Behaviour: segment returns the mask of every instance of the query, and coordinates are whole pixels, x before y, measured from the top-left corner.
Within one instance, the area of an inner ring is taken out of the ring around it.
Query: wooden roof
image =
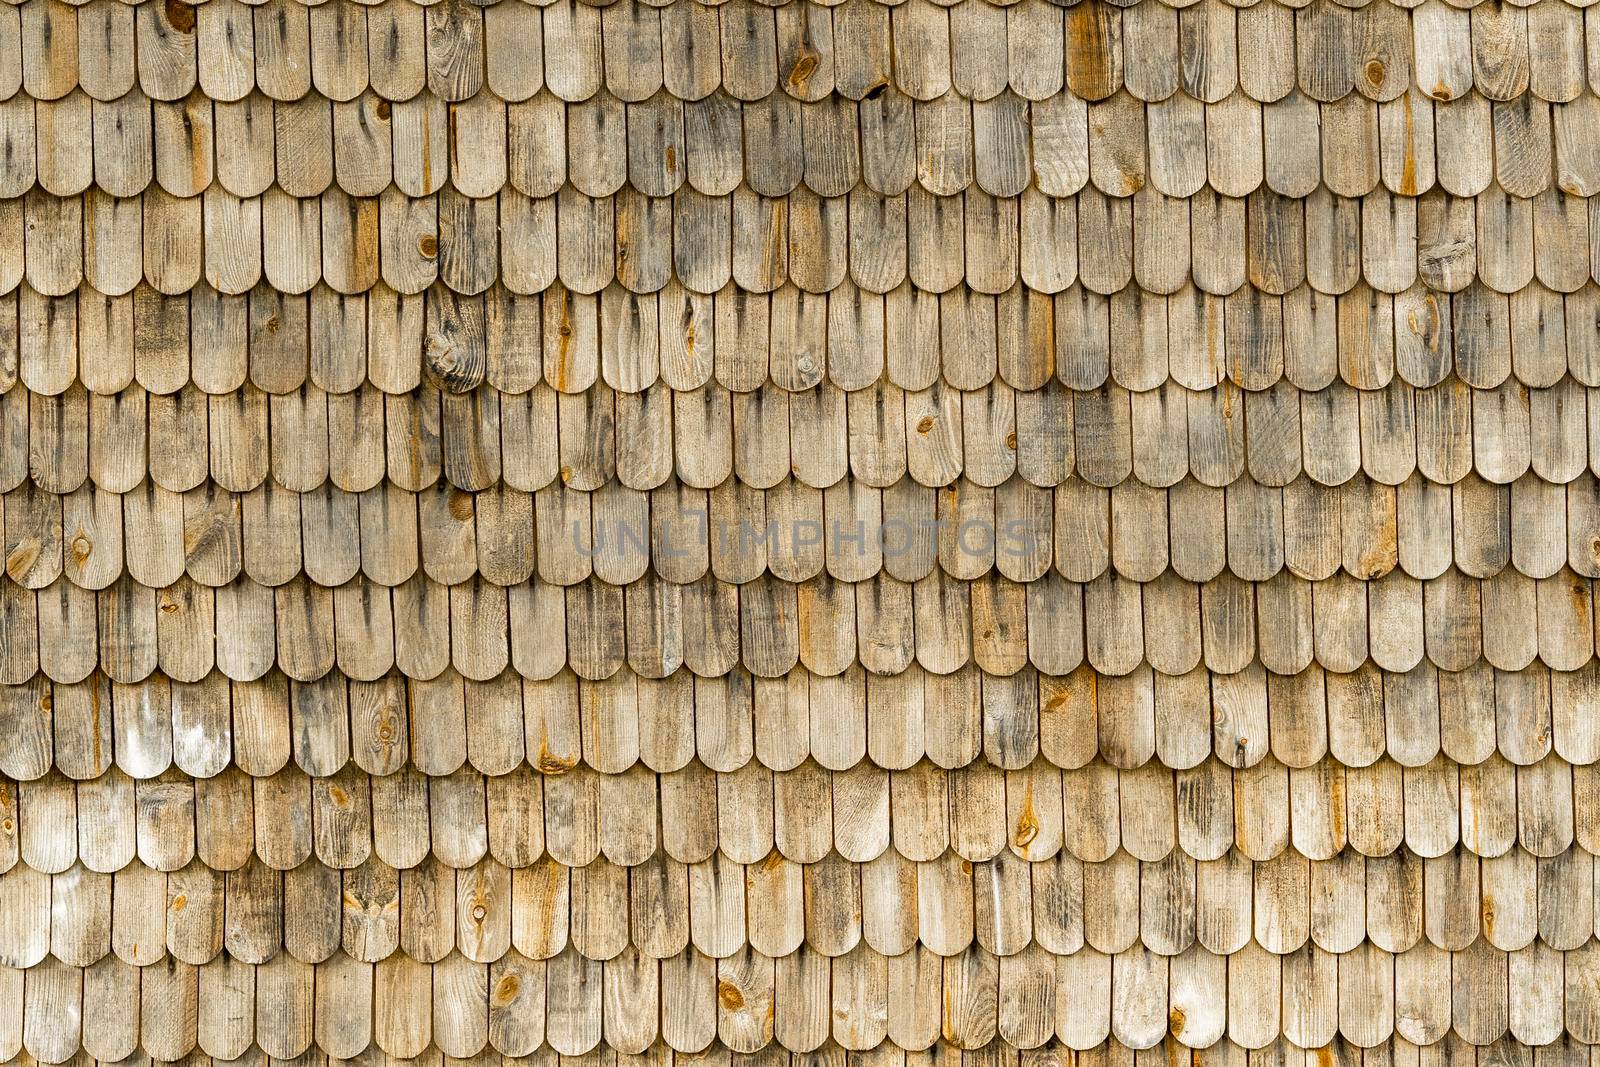
[[[1600,622],[1600,408],[1600,8],[1561,0],[1139,0],[661,1],[25,1],[0,8],[0,1064],[358,1062],[359,1067],[691,1067],[1193,1067],[1600,1067]]]

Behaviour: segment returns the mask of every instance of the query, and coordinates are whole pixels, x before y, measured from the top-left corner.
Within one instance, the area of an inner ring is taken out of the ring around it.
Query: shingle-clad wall
[[[295,1062],[556,1067],[942,1067],[1588,1067],[1600,1033],[1600,683],[1594,591],[1600,557],[1600,207],[1600,10],[1565,1],[1222,0],[643,2],[27,0],[0,10],[0,1063]]]

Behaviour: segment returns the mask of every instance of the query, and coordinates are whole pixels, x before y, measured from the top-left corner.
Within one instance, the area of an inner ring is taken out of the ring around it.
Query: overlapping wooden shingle
[[[0,1062],[668,1063],[1152,1067],[1281,1065],[1571,1067],[1600,1063],[1600,411],[1600,25],[1568,0],[1011,0],[618,0],[24,1],[0,7]]]

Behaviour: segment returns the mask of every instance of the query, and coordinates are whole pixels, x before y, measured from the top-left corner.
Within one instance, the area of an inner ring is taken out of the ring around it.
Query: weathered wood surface
[[[1030,1067],[1197,1067],[1198,1063],[1600,1064],[1600,604],[1600,411],[1600,75],[1596,15],[1568,0],[1011,0],[552,0],[21,1],[0,9],[0,1063],[353,1061],[715,1057],[893,1066],[949,1055]]]

